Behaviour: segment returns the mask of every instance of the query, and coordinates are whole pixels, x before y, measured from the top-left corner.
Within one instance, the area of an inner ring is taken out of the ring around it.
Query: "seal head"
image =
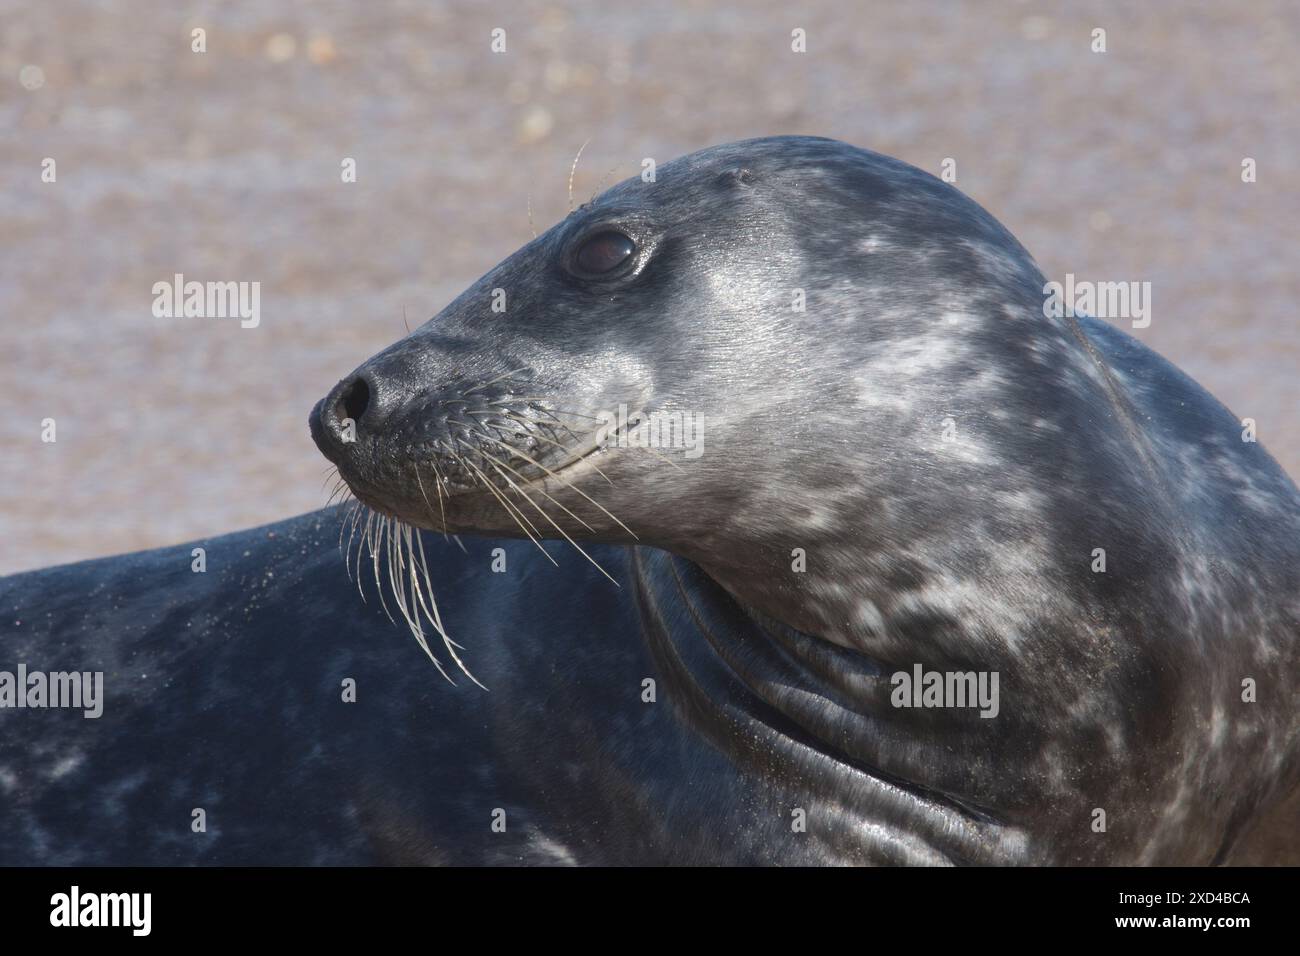
[[[890,824],[953,859],[1184,860],[1220,858],[1258,805],[1295,781],[1296,706],[1241,707],[1241,680],[1295,672],[1300,584],[1300,493],[1258,444],[1241,442],[1237,420],[1192,381],[1126,335],[1092,318],[1046,315],[1043,276],[1020,244],[987,212],[939,179],[890,158],[825,139],[777,137],[706,149],[614,187],[497,266],[432,320],[361,366],[315,408],[314,439],[363,503],[406,522],[433,530],[635,543],[648,641],[720,749],[761,725],[765,752],[813,754],[798,773],[815,773],[852,822]],[[919,667],[939,673],[998,675],[1002,703],[993,720],[972,710],[899,708],[893,676]],[[699,459],[684,461],[622,447],[622,430],[659,415],[703,417],[706,439]],[[739,708],[745,729],[701,719],[708,706]],[[1112,840],[1104,842],[1093,825],[1098,809],[1110,814]],[[599,430],[622,405],[627,424]],[[712,664],[690,665],[705,645]]]

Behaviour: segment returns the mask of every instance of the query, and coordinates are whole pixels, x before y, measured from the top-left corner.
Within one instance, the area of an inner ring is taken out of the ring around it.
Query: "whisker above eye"
[[[568,195],[570,212],[574,210],[573,201],[573,185],[577,167],[581,156],[586,147],[590,143],[590,138],[581,145],[573,161],[570,172],[568,183]]]

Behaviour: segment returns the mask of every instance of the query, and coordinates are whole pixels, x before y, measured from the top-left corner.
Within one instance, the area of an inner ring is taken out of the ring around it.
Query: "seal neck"
[[[656,548],[636,547],[633,560],[638,602],[650,651],[678,715],[790,807],[805,808],[810,821],[803,850],[812,848],[819,859],[898,863],[982,862],[1024,856],[1023,835],[1002,823],[990,810],[974,805],[961,792],[957,772],[949,772],[952,750],[933,746],[889,712],[889,670],[867,656],[796,630],[742,605],[694,563]]]

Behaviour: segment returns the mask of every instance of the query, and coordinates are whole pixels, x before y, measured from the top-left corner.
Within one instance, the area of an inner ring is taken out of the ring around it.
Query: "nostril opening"
[[[345,388],[339,398],[337,406],[340,418],[349,418],[356,422],[360,421],[370,403],[370,389],[364,379],[358,377]]]

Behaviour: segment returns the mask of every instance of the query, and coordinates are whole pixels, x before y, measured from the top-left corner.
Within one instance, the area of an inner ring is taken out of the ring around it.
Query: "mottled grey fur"
[[[706,149],[614,187],[493,269],[435,318],[357,369],[312,414],[315,439],[365,503],[429,530],[516,537],[520,526],[463,460],[473,462],[551,538],[559,538],[486,463],[489,452],[511,462],[529,494],[623,586],[618,591],[566,543],[547,544],[558,571],[529,543],[467,540],[469,555],[426,533],[433,583],[451,634],[490,693],[447,685],[373,606],[363,606],[326,543],[338,519],[329,512],[214,543],[231,569],[197,580],[183,548],[15,577],[0,587],[4,611],[26,621],[2,645],[34,667],[113,665],[103,723],[30,724],[0,741],[0,853],[25,861],[302,861],[1204,863],[1228,860],[1251,828],[1300,784],[1300,707],[1293,689],[1300,649],[1300,493],[1259,444],[1242,442],[1240,421],[1158,355],[1101,321],[1043,317],[1043,277],[1028,254],[990,215],[951,187],[901,162],[829,140],[783,136]],[[706,422],[704,455],[672,464],[635,448],[601,451],[561,473],[589,499],[527,460],[555,469],[589,446],[590,414],[619,407],[700,413]],[[890,674],[912,668],[1000,673],[1000,713],[891,707]],[[579,279],[568,266],[583,238],[615,225],[638,242],[637,261],[615,280]],[[221,807],[222,834],[203,844],[187,833],[189,808],[207,801]],[[357,380],[367,395],[352,445],[337,440]],[[337,680],[362,673],[363,704],[338,704]],[[488,548],[507,548],[508,573],[490,573]],[[508,834],[489,832],[492,808],[508,809]],[[113,794],[113,812],[90,810],[90,793]],[[1258,683],[1258,703],[1242,702],[1242,679]],[[657,681],[657,703],[641,701],[642,679]],[[507,311],[491,311],[492,289],[505,289]],[[794,289],[806,290],[806,312],[791,310]],[[1092,571],[1095,548],[1106,550],[1106,572]]]

